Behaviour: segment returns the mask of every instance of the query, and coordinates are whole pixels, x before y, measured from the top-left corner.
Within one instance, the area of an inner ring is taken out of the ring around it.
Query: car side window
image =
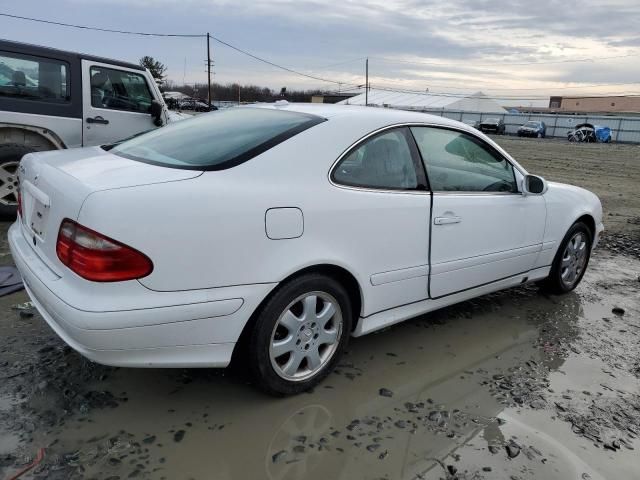
[[[0,96],[57,103],[65,103],[70,102],[69,67],[66,62],[51,59],[0,51]]]
[[[91,102],[92,107],[144,113],[148,113],[150,108],[153,97],[143,75],[127,71],[94,66],[90,68]]]
[[[371,188],[398,190],[413,189],[418,188],[418,180],[409,142],[409,131],[405,128],[398,128],[377,135],[366,140],[346,155],[335,168],[332,174],[333,182],[343,185]]]
[[[474,136],[461,132],[441,128],[427,127],[410,127],[426,167],[430,187],[434,191],[489,192],[518,193],[513,165],[487,144]]]

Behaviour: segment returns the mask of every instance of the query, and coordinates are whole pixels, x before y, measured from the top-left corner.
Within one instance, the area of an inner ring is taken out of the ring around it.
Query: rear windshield
[[[239,107],[226,109],[200,115],[191,119],[179,121],[167,126],[127,140],[114,146],[110,151],[117,155],[147,163],[176,168],[200,170],[219,170],[232,167],[250,159],[301,132],[324,121],[323,117],[296,112],[271,109]]]

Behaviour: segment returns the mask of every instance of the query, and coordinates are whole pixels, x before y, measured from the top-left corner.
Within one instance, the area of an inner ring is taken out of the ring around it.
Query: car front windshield
[[[531,121],[532,122],[527,122],[525,126],[531,128],[538,128],[540,123]]]
[[[301,132],[326,120],[321,117],[304,113],[264,108],[240,107],[199,115],[191,119],[181,121],[130,139],[114,146],[110,151],[114,154],[137,161],[175,168],[203,170],[218,170],[232,167],[250,159]]]
[[[485,123],[490,124],[498,124],[499,122],[500,121],[496,118],[489,118],[485,120]]]

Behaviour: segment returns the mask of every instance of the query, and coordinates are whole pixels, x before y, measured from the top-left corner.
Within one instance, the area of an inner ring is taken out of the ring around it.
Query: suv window
[[[324,121],[323,117],[297,112],[263,108],[235,107],[196,116],[135,137],[113,146],[110,151],[115,154],[138,161],[175,168],[203,170],[219,170],[232,167],[259,155],[282,142],[307,129]]]
[[[482,140],[465,133],[440,128],[426,127],[410,127],[425,164],[432,191],[496,192],[505,192],[518,193],[513,166],[496,151]]]
[[[127,71],[95,66],[90,68],[91,83],[91,103],[93,107],[137,112],[148,113],[150,108],[153,97],[143,75]]]
[[[377,135],[368,139],[358,146],[343,158],[333,171],[332,178],[334,182],[349,186],[388,189],[416,189],[418,185],[416,170],[407,136],[410,132],[405,128],[398,128]]]
[[[70,101],[69,68],[67,63],[57,60],[0,51],[0,96],[60,103]]]

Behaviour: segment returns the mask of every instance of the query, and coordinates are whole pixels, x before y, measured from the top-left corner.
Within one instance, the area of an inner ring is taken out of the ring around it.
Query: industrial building
[[[361,105],[367,104],[373,106],[395,108],[407,110],[445,110],[492,113],[508,113],[496,100],[480,92],[466,96],[446,94],[411,92],[400,92],[370,88],[368,94],[362,93],[351,98],[339,102],[340,104]]]
[[[574,96],[570,97],[564,96],[551,96],[549,104],[549,110],[553,112],[572,113],[590,113],[594,114],[599,113],[640,113],[640,96]]]

